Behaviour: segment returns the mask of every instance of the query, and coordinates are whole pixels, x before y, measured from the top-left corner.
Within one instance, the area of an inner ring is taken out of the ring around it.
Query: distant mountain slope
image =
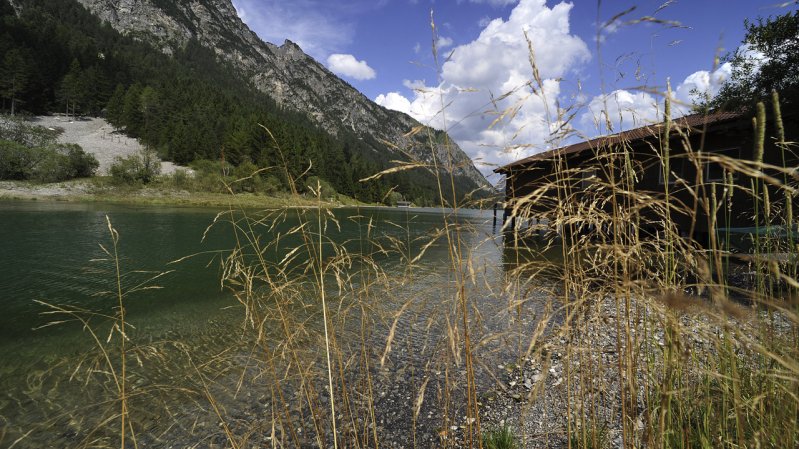
[[[248,164],[265,169],[259,176],[269,185],[305,192],[307,179],[317,176],[329,182],[335,191],[367,202],[384,201],[393,190],[419,205],[441,204],[439,183],[434,175],[422,169],[393,173],[372,182],[358,181],[395,165],[392,161],[420,161],[432,165],[434,153],[440,175],[452,174],[458,199],[477,189],[477,197],[490,196],[490,188],[465,154],[444,133],[425,128],[406,115],[376,105],[289,42],[279,47],[261,41],[239,20],[229,0],[0,0],[0,57],[4,62],[0,84],[0,108],[10,111],[12,107],[36,115],[57,111],[89,115],[103,115],[109,122],[158,152],[164,159],[183,164]],[[450,189],[444,189],[444,203],[452,202]],[[412,128],[422,132],[405,137]],[[430,150],[430,142],[435,142],[435,153]]]
[[[378,141],[388,141],[407,151],[414,159],[432,164],[432,155],[425,135],[412,138],[403,137],[420,123],[405,114],[389,110],[376,104],[307,55],[294,43],[287,41],[281,46],[265,43],[239,19],[231,0],[79,0],[86,8],[121,32],[149,42],[167,54],[175,53],[193,40],[214,51],[217,56],[233,66],[257,88],[270,96],[280,105],[306,114],[331,134],[337,135],[344,129],[361,137],[369,136]],[[474,188],[488,186],[487,182],[463,151],[453,141],[449,146],[438,145],[436,152],[439,164],[468,180]],[[382,145],[374,151],[387,151],[389,147]],[[439,135],[437,141],[444,142],[444,136]]]

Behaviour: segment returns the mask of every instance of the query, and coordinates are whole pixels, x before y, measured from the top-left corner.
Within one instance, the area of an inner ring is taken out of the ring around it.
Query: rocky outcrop
[[[408,115],[380,107],[305,53],[295,43],[288,41],[279,46],[263,41],[239,19],[231,0],[79,0],[86,8],[121,32],[150,43],[170,55],[193,39],[214,51],[221,60],[233,66],[258,89],[274,98],[280,106],[305,113],[324,129],[334,135],[341,133],[345,129],[363,138],[369,137],[395,145],[399,151],[385,144],[374,150],[397,152],[391,158],[405,159],[403,153],[420,162],[430,164],[434,161],[429,142],[435,140],[437,162],[440,167],[470,181],[476,187],[487,187],[488,183],[462,150],[441,133],[436,133],[436,139],[429,139],[427,133],[407,137],[408,132],[421,125]]]

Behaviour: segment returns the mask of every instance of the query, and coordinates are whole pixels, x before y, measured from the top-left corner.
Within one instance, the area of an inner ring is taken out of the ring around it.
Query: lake
[[[118,402],[109,364],[119,370],[119,337],[111,332],[118,299],[101,293],[116,289],[114,267],[103,250],[112,248],[106,216],[119,234],[119,255],[126,291],[158,273],[166,273],[144,286],[153,287],[125,295],[130,412],[138,444],[147,447],[171,442],[175,447],[224,445],[228,434],[253,445],[269,444],[272,438],[303,444],[329,444],[326,355],[317,260],[320,218],[315,211],[294,210],[224,214],[209,209],[159,208],[49,202],[0,202],[0,389],[0,446],[37,447],[118,446]],[[323,213],[322,258],[336,378],[336,405],[343,408],[338,434],[363,435],[378,426],[380,437],[433,442],[442,426],[460,423],[459,386],[444,398],[440,392],[465,380],[465,355],[461,349],[463,305],[468,313],[470,336],[481,350],[474,354],[480,385],[490,385],[494,378],[486,372],[521,349],[519,337],[533,324],[532,315],[509,308],[503,265],[510,257],[492,226],[492,212],[370,208],[342,208]],[[237,245],[244,248],[239,266],[230,258]],[[451,252],[463,251],[458,263],[452,264]],[[237,282],[254,278],[250,291]],[[417,405],[419,391],[427,391],[427,400]],[[247,237],[258,239],[255,246],[246,244]]]

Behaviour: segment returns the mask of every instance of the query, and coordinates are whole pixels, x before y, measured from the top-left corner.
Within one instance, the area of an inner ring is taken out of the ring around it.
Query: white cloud
[[[649,93],[641,92],[635,93],[623,90],[618,90],[606,96],[596,96],[588,103],[588,110],[579,119],[587,135],[603,134],[609,132],[606,125],[606,120],[610,121],[613,132],[626,130],[663,120],[665,91],[655,96]],[[692,113],[694,105],[713,98],[717,95],[723,86],[732,77],[733,67],[728,61],[711,71],[699,70],[689,75],[672,90],[672,118],[684,116]],[[757,71],[766,60],[763,54],[751,49],[748,44],[743,44],[735,52],[754,63],[753,70]],[[602,112],[606,101],[607,103],[607,113]]]
[[[716,96],[725,82],[730,79],[732,72],[732,65],[728,62],[723,64],[713,72],[702,70],[695,72],[687,77],[674,91],[674,96],[678,103],[677,107],[679,112],[686,113],[690,110],[692,105],[701,101],[705,96],[709,99]]]
[[[561,92],[559,79],[590,59],[590,53],[585,43],[577,35],[570,34],[569,15],[573,5],[568,3],[560,3],[549,8],[544,0],[521,0],[514,8],[507,19],[498,18],[486,21],[483,30],[474,41],[453,48],[451,57],[441,68],[442,84],[430,86],[422,82],[405,83],[415,90],[402,101],[396,91],[379,97],[385,106],[401,110],[409,106],[408,113],[424,123],[440,129],[446,129],[485,173],[489,173],[493,167],[479,164],[504,164],[542,149],[519,145],[546,142],[550,136],[550,126],[547,113],[556,114],[556,101]],[[529,83],[533,78],[525,32],[532,43],[538,68],[543,79],[543,99],[540,91],[534,92]],[[510,107],[516,114],[509,114],[493,126],[489,126],[500,113]],[[516,2],[488,0],[493,4],[506,5]]]
[[[390,93],[378,95],[375,99],[375,103],[390,109],[410,114],[411,110],[411,104],[409,100],[398,92],[388,92]]]
[[[581,128],[587,131],[587,137],[597,134],[613,133],[632,129],[653,123],[660,120],[662,115],[658,99],[646,92],[632,92],[624,90],[617,90],[609,94],[597,96],[592,99],[580,119]]]
[[[439,37],[436,43],[437,48],[440,50],[440,49],[444,49],[452,46],[454,42],[451,38],[447,37]]]
[[[360,80],[369,80],[376,78],[376,72],[364,61],[357,60],[353,55],[347,54],[331,54],[327,59],[328,68],[335,73],[341,75]]]
[[[712,98],[718,94],[725,82],[731,79],[733,72],[733,66],[728,62],[726,62],[712,72],[703,70],[695,72],[687,77],[675,90],[675,99],[682,104],[678,106],[681,113],[690,110],[690,106],[695,103],[701,101],[703,97]],[[743,44],[735,52],[753,63],[752,71],[758,72],[767,59],[763,53],[754,50],[747,44]]]
[[[594,97],[588,104],[587,111],[580,116],[580,124],[587,137],[598,134],[628,130],[663,120],[665,91],[659,95],[643,92],[632,92],[625,90],[617,90],[607,95]],[[705,96],[710,99],[717,95],[723,85],[731,76],[732,66],[728,63],[724,63],[713,71],[700,70],[689,75],[673,89],[672,117],[678,117],[690,114],[694,105],[703,100]]]

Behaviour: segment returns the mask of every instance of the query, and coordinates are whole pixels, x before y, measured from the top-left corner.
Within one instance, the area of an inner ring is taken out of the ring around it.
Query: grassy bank
[[[45,184],[22,181],[0,181],[0,200],[83,202],[109,203],[148,206],[230,207],[245,209],[300,207],[317,207],[320,201],[299,194],[279,193],[272,195],[245,193],[230,194],[187,190],[162,185],[142,186],[115,185],[106,178],[97,178]],[[324,207],[363,206],[367,204],[339,194],[336,199],[323,201]]]

